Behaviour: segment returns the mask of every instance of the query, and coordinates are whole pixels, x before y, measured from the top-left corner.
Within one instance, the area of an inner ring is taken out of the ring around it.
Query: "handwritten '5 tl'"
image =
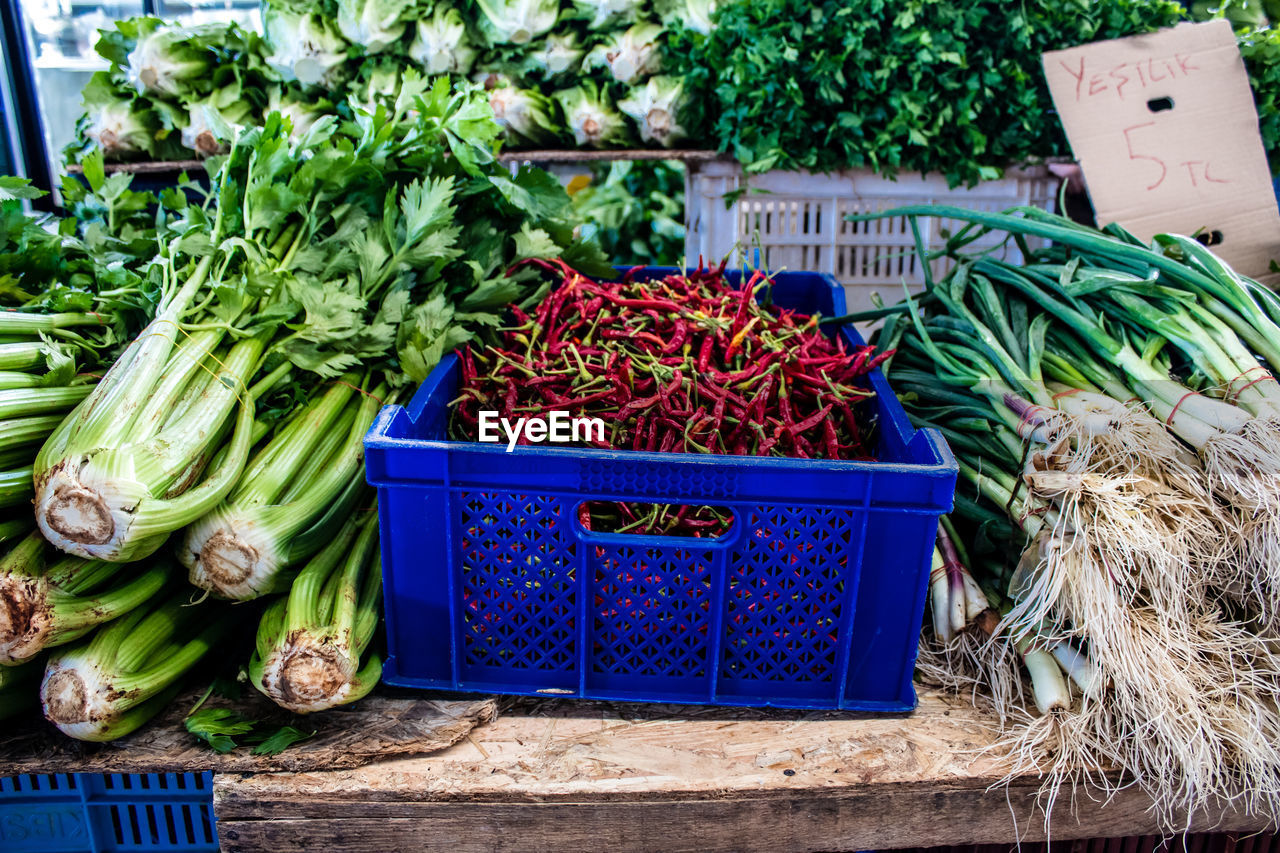
[[[1148,161],[1159,168],[1159,177],[1145,189],[1149,191],[1154,190],[1164,182],[1169,174],[1171,163],[1165,159],[1152,153],[1138,153],[1133,133],[1147,127],[1154,127],[1156,122],[1152,121],[1127,127],[1123,131],[1130,161]],[[1173,166],[1185,168],[1192,186],[1197,187],[1204,183],[1213,183],[1222,184],[1231,183],[1230,179],[1219,177],[1212,174],[1210,160],[1184,160],[1173,162]]]

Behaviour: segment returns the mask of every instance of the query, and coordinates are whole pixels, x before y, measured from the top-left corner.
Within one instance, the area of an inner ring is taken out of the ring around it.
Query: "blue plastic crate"
[[[870,377],[879,418],[877,462],[849,462],[522,446],[507,454],[503,445],[445,441],[449,401],[455,398],[460,369],[451,355],[434,370],[407,406],[384,407],[365,440],[368,480],[378,488],[389,652],[383,678],[397,686],[620,700],[895,711],[914,708],[912,678],[937,519],[951,508],[957,467],[942,438],[931,430],[914,431],[879,370]],[[590,532],[577,521],[579,504],[592,499],[727,506],[735,516],[731,532],[716,540]],[[807,313],[843,314],[844,292],[830,275],[781,273],[772,292],[775,303]],[[852,343],[862,343],[850,326],[839,331]]]
[[[0,849],[8,853],[105,853],[117,851],[218,851],[212,805],[212,772],[196,773],[140,774],[32,774],[0,778]]]

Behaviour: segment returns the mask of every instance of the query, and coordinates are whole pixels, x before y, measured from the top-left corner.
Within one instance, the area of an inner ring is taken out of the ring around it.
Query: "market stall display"
[[[738,807],[795,808],[850,843],[883,819],[871,796],[913,806],[896,839],[929,840],[940,817],[1006,802],[1015,817],[1061,818],[1067,801],[1096,793],[1151,827],[1173,831],[1205,818],[1256,830],[1280,821],[1280,296],[1228,266],[1212,232],[1139,239],[1116,225],[1099,230],[1051,213],[1064,141],[1038,66],[1043,51],[1164,28],[1187,13],[1165,0],[843,6],[782,1],[485,0],[421,4],[408,0],[282,1],[263,9],[264,36],[229,25],[178,27],[150,17],[121,21],[98,45],[110,68],[94,76],[57,216],[28,214],[29,183],[0,177],[0,716],[32,721],[2,738],[13,773],[57,768],[302,770],[297,784],[238,779],[226,799],[245,837],[280,841],[286,834],[245,791],[285,796],[353,778],[322,771],[457,744],[497,700],[434,701],[411,689],[513,693],[504,706],[551,724],[512,723],[513,742],[478,738],[466,779],[501,826],[571,802],[613,815],[660,806],[761,825],[757,849],[796,828]],[[432,758],[416,767],[370,771],[352,794],[307,801],[298,822],[387,833],[387,815],[330,815],[335,803],[396,808],[410,779],[421,815],[452,809]],[[1220,59],[1236,68],[1238,41],[1268,153],[1276,153],[1277,29],[1251,16],[1234,32],[1219,21]],[[590,183],[516,161],[572,156],[686,159],[697,212],[683,232],[673,163],[596,165]],[[660,703],[680,724],[648,729],[561,714],[558,699]],[[864,312],[831,276],[794,267],[843,270],[908,298]],[[149,193],[129,173],[177,159],[200,167]],[[686,239],[708,255],[682,269],[649,266]],[[870,346],[851,325],[882,322]],[[688,744],[639,743],[655,731]],[[989,813],[973,840],[993,840]]]
[[[365,505],[362,437],[378,408],[450,350],[496,322],[510,300],[536,300],[545,288],[537,271],[516,261],[559,256],[590,269],[608,269],[595,247],[573,238],[568,197],[550,175],[528,168],[511,173],[492,153],[500,132],[482,93],[407,74],[394,109],[359,114],[347,125],[326,118],[299,136],[279,113],[236,135],[206,191],[190,183],[157,196],[131,191],[128,175],[106,176],[100,153],[84,160],[86,185],[65,183],[74,216],[44,224],[6,204],[5,299],[24,308],[3,312],[9,420],[17,419],[5,449],[16,472],[4,523],[4,649],[15,664],[56,646],[41,687],[47,717],[71,736],[102,741],[129,733],[161,710],[183,684],[183,675],[257,611],[208,603],[193,609],[202,587],[222,598],[245,600],[290,589],[289,598],[266,608],[254,681],[282,704],[303,712],[355,699],[377,684],[377,654],[368,670],[358,665],[377,628],[379,582],[376,529],[366,511],[358,560],[347,557],[344,521]],[[320,702],[298,681],[309,677],[338,692]],[[334,650],[347,648],[352,671],[337,653],[338,676],[319,672]],[[172,539],[194,587],[182,582],[165,545]],[[78,376],[74,356],[89,360],[101,373]],[[5,179],[10,196],[31,195],[24,183]]]

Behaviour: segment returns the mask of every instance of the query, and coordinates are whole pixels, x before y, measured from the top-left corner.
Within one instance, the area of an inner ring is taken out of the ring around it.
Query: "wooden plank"
[[[927,692],[914,715],[870,717],[847,714],[553,702],[513,708],[446,751],[417,759],[382,762],[351,771],[220,776],[215,782],[215,808],[224,849],[407,850],[611,849],[611,853],[656,850],[756,851],[835,850],[993,843],[1044,839],[1044,824],[1034,805],[1040,781],[1032,776],[1015,778],[1009,788],[993,787],[1006,773],[987,748],[994,742],[994,720],[965,703]],[[1156,832],[1149,801],[1137,790],[1126,789],[1104,808],[1081,797],[1075,818],[1065,797],[1052,815],[1052,837],[1062,839]],[[1193,826],[1252,831],[1264,828],[1260,822],[1228,811],[1198,816]]]
[[[674,160],[685,162],[703,162],[720,159],[732,159],[710,150],[650,149],[612,150],[554,150],[541,150],[510,151],[501,153],[498,158],[501,162],[529,162],[537,164],[556,163],[578,163],[620,161]]]
[[[1018,788],[1009,791],[955,790],[908,790],[856,795],[809,790],[785,796],[777,794],[724,798],[534,803],[488,802],[406,803],[389,813],[377,810],[330,817],[248,820],[226,817],[217,800],[219,839],[225,853],[271,850],[280,853],[307,850],[449,851],[459,853],[528,850],[608,850],[612,853],[789,853],[793,851],[842,851],[1043,841],[1046,825],[1033,808],[1034,790]],[[1137,792],[1127,792],[1103,809],[1080,809],[1074,818],[1065,803],[1055,812],[1050,829],[1054,840],[1128,835],[1151,824],[1142,818],[1147,804]]]
[[[201,160],[183,160],[181,161],[159,161],[108,163],[104,165],[104,173],[111,174],[119,172],[140,175],[176,175],[184,171],[191,172],[206,172],[205,162]],[[83,167],[79,164],[66,164],[65,169],[68,174],[76,175],[83,174]]]
[[[275,757],[255,756],[245,747],[221,756],[199,742],[184,729],[183,719],[204,691],[193,691],[180,696],[155,720],[129,737],[107,744],[82,743],[63,736],[35,714],[23,721],[10,721],[0,738],[0,776],[34,773],[87,772],[136,773],[212,770],[256,771],[349,768],[394,756],[422,755],[446,748],[466,737],[474,727],[494,719],[498,703],[492,698],[437,699],[428,694],[392,695],[376,694],[349,707],[301,717],[284,712],[250,689],[236,702],[211,696],[205,707],[231,707],[250,718],[291,725],[316,734]]]

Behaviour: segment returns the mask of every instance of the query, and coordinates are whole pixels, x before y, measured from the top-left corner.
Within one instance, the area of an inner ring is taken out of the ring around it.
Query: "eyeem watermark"
[[[531,443],[604,442],[606,433],[603,419],[595,417],[572,417],[566,411],[549,411],[545,417],[517,418],[514,422],[493,410],[483,410],[479,412],[478,433],[479,442],[496,443],[503,441],[503,433],[507,444],[506,452],[512,452],[522,435]]]

